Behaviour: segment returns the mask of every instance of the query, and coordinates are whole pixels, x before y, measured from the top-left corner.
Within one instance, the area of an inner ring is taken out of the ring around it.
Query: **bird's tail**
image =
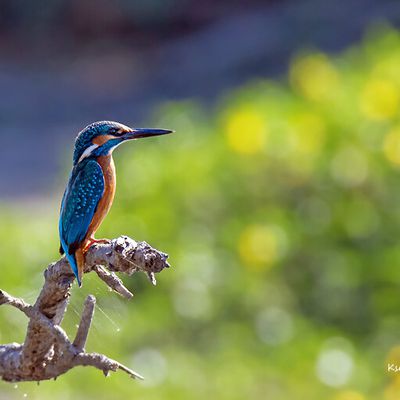
[[[66,253],[66,257],[76,278],[79,286],[80,288],[82,285],[81,281],[82,273],[80,272],[81,268],[78,268],[78,264],[77,259],[75,254],[72,254]]]

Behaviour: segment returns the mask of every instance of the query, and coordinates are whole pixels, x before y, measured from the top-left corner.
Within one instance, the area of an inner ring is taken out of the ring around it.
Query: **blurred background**
[[[63,327],[73,336],[85,296],[93,292],[99,303],[86,350],[106,353],[144,375],[146,380],[139,383],[118,372],[106,379],[99,371],[88,368],[75,369],[51,382],[12,384],[0,382],[0,399],[110,399],[283,399],[296,398],[341,400],[400,399],[400,373],[388,372],[388,363],[400,366],[400,38],[400,3],[392,0],[349,0],[344,3],[315,0],[228,0],[52,1],[0,0],[0,210],[1,288],[32,303],[43,282],[42,272],[48,263],[58,258],[58,209],[71,164],[73,141],[78,131],[95,120],[111,119],[130,125],[175,129],[175,135],[126,145],[115,151],[118,185],[114,206],[97,236],[114,238],[123,233],[169,253],[173,268],[158,275],[158,287],[152,287],[143,275],[123,279],[136,296],[130,303],[109,292],[95,276],[87,275],[82,289],[75,288]],[[24,340],[27,319],[8,307],[0,308],[0,344]]]

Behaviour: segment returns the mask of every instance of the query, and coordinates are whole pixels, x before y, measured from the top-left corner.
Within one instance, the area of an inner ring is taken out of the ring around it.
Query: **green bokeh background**
[[[193,100],[160,105],[147,125],[175,129],[175,135],[125,145],[115,152],[118,186],[115,202],[97,237],[115,237],[124,233],[170,254],[171,269],[159,274],[157,287],[152,287],[143,274],[123,279],[136,296],[128,302],[109,292],[94,275],[85,276],[83,289],[74,288],[64,327],[73,336],[85,296],[94,293],[99,302],[86,350],[103,352],[145,375],[145,382],[132,381],[122,372],[106,378],[96,369],[78,368],[51,382],[12,384],[0,383],[0,398],[13,399],[81,398],[114,399],[318,399],[355,400],[400,398],[400,375],[387,372],[387,363],[400,363],[400,240],[400,33],[388,27],[370,30],[362,42],[337,56],[328,56],[313,48],[293,56],[287,76],[279,80],[257,80],[222,95],[217,103],[207,108]],[[0,230],[2,289],[33,302],[42,283],[42,271],[47,264],[58,257],[57,208],[69,165],[67,161],[56,195],[45,204],[31,203],[2,205]],[[23,341],[27,319],[8,307],[0,308],[0,342]]]

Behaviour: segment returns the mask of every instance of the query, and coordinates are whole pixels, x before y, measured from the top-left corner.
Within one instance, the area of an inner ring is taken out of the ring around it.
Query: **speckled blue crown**
[[[74,165],[76,164],[83,153],[87,148],[93,144],[92,142],[93,138],[100,135],[107,134],[111,128],[115,127],[116,128],[120,127],[119,123],[112,121],[99,121],[91,124],[86,127],[81,131],[79,133],[75,141],[75,147],[74,151],[73,160]]]

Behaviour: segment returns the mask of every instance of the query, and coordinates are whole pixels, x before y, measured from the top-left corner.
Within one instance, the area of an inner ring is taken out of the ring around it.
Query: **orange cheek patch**
[[[102,135],[95,137],[92,141],[92,143],[97,145],[100,146],[112,139],[116,138],[115,137],[111,135]]]

